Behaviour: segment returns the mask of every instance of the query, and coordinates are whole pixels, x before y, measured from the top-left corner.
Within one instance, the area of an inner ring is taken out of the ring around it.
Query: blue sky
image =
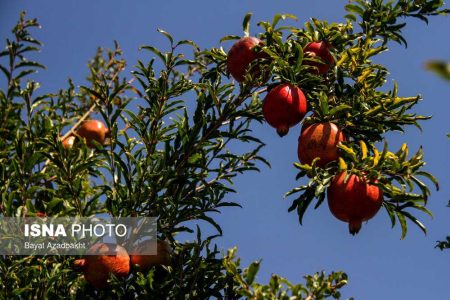
[[[428,206],[434,213],[434,219],[421,216],[429,231],[427,236],[412,226],[405,240],[400,240],[400,228],[391,229],[387,214],[383,211],[363,227],[355,238],[347,233],[347,225],[333,218],[325,205],[307,212],[303,226],[298,225],[297,214],[286,212],[292,199],[283,199],[283,193],[300,184],[295,179],[296,171],[292,165],[297,159],[296,151],[299,128],[293,128],[288,136],[281,140],[269,126],[255,126],[255,132],[267,145],[262,154],[272,163],[272,169],[263,167],[263,172],[246,174],[236,181],[237,194],[230,196],[243,205],[243,209],[227,209],[217,218],[224,228],[224,236],[217,241],[222,250],[237,245],[244,264],[262,258],[263,262],[258,278],[259,282],[266,282],[272,272],[294,281],[303,281],[302,276],[318,271],[345,270],[350,277],[349,284],[343,291],[343,298],[353,296],[357,299],[450,299],[448,284],[450,276],[450,253],[434,249],[435,241],[450,234],[450,209],[445,208],[449,198],[449,167],[450,139],[445,138],[450,129],[448,114],[450,85],[424,70],[424,62],[433,58],[450,60],[448,32],[450,17],[435,17],[428,26],[411,18],[404,32],[409,45],[407,49],[392,43],[390,50],[376,60],[387,65],[391,72],[390,84],[394,78],[398,83],[401,96],[421,94],[425,98],[416,108],[416,113],[433,116],[433,120],[423,122],[423,133],[410,126],[405,134],[394,133],[387,136],[391,147],[396,150],[404,141],[410,145],[410,152],[414,152],[423,144],[427,169],[440,179],[441,190],[432,194]],[[86,63],[98,46],[113,47],[113,40],[119,41],[129,62],[128,72],[139,58],[150,59],[149,53],[138,53],[138,46],[149,44],[162,48],[167,45],[156,29],[161,28],[171,33],[175,39],[191,39],[203,48],[218,46],[220,37],[230,34],[241,34],[242,17],[249,11],[253,12],[252,34],[258,33],[257,21],[271,19],[275,13],[291,13],[299,16],[298,27],[311,17],[333,21],[342,21],[344,1],[315,0],[303,1],[233,0],[199,1],[114,1],[110,0],[44,1],[18,1],[0,0],[0,39],[3,43],[21,10],[26,10],[29,16],[38,18],[44,28],[35,34],[45,45],[38,59],[49,68],[38,75],[44,93],[65,87],[69,75],[77,85],[82,83],[87,73]],[[225,49],[229,50],[230,44],[224,44]]]

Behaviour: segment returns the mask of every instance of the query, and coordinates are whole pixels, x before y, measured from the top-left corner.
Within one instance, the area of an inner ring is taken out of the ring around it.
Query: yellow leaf
[[[353,149],[346,146],[341,143],[337,146],[352,157],[353,161],[356,161],[356,154]]]
[[[368,69],[369,70],[365,70],[359,77],[358,76],[357,83],[360,84],[371,74],[372,74],[372,70]]]
[[[359,142],[362,154],[362,158],[363,160],[367,158],[367,155],[368,151],[366,143],[364,141],[360,140]]]
[[[348,56],[346,52],[345,51],[339,60],[336,64],[338,67],[344,63],[348,58]]]
[[[386,155],[388,158],[397,159],[397,155],[394,153],[390,151],[388,151]]]
[[[408,154],[409,151],[406,143],[405,143],[403,144],[402,145],[401,150],[399,154],[401,162],[402,161],[403,161],[407,158]]]
[[[374,161],[373,165],[374,167],[378,165],[380,157],[379,151],[374,147],[373,149],[374,153]]]
[[[340,157],[339,158],[339,170],[342,171],[347,170],[348,167],[345,161]]]

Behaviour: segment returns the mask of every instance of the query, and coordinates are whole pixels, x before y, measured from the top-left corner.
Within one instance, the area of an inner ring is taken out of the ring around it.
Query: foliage
[[[212,215],[227,207],[240,206],[235,202],[228,200],[234,177],[247,171],[260,171],[257,163],[268,164],[258,153],[264,144],[251,134],[250,124],[254,121],[262,122],[259,95],[262,91],[247,85],[239,89],[233,84],[226,82],[219,70],[212,62],[205,62],[205,54],[191,41],[186,40],[177,42],[166,32],[159,30],[168,40],[169,46],[166,52],[151,46],[141,47],[157,57],[146,62],[138,61],[132,81],[124,75],[125,63],[118,42],[113,50],[99,48],[95,56],[89,63],[89,75],[85,84],[78,89],[70,79],[67,88],[52,94],[37,95],[38,84],[29,76],[43,65],[27,59],[27,55],[40,50],[40,42],[31,37],[30,30],[39,26],[36,20],[28,20],[23,13],[13,31],[14,39],[8,40],[6,50],[1,53],[2,61],[1,69],[7,80],[7,89],[0,92],[1,108],[0,177],[1,215],[26,217],[42,213],[52,216],[89,216],[106,213],[116,216],[158,216],[158,238],[169,240],[174,250],[172,266],[166,268],[157,267],[144,274],[134,270],[132,275],[123,280],[112,276],[107,290],[94,290],[81,276],[72,270],[73,257],[36,256],[22,257],[6,256],[0,259],[0,298],[37,299],[67,297],[75,299],[118,298],[128,299],[143,298],[159,299],[164,298],[203,299],[238,294],[238,289],[224,265],[224,260],[213,241],[223,231]],[[112,132],[108,145],[97,144],[93,150],[82,141],[78,140],[73,148],[65,149],[60,141],[76,132],[77,127],[87,118],[101,119]],[[200,229],[201,222],[212,225],[218,234],[203,238]],[[180,232],[195,233],[196,240],[182,243],[175,239]],[[179,51],[193,49],[192,59],[187,58]],[[243,144],[244,153],[234,151],[236,143]]]
[[[279,20],[296,17],[289,15],[275,17],[272,23],[260,21],[259,25],[266,31],[260,36],[267,41],[263,50],[269,54],[272,60],[273,81],[291,82],[301,87],[307,98],[313,113],[304,123],[333,122],[343,130],[348,139],[341,147],[342,158],[340,163],[333,163],[324,168],[295,164],[300,171],[297,177],[299,179],[308,175],[310,183],[291,190],[287,195],[300,194],[293,202],[290,211],[296,210],[301,224],[304,213],[315,198],[317,199],[316,208],[322,204],[325,197],[325,192],[333,176],[345,165],[349,171],[357,174],[370,173],[384,193],[383,205],[391,218],[392,226],[398,222],[401,226],[403,239],[407,232],[407,218],[426,232],[425,227],[409,210],[415,209],[432,215],[425,207],[430,191],[420,177],[427,178],[439,189],[437,181],[433,176],[422,169],[425,164],[421,148],[413,157],[408,158],[408,149],[406,144],[395,154],[387,148],[387,141],[382,152],[377,149],[376,144],[383,141],[385,132],[394,131],[404,131],[407,125],[413,125],[421,129],[419,122],[431,117],[418,115],[410,110],[421,100],[420,96],[405,97],[399,95],[397,83],[390,91],[386,85],[388,71],[386,67],[374,62],[372,58],[388,49],[388,42],[393,41],[406,45],[406,41],[401,34],[401,30],[407,24],[399,21],[400,17],[415,17],[427,22],[429,16],[447,13],[442,1],[374,1],[355,1],[345,6],[348,13],[346,23],[330,23],[314,19],[304,24],[304,28],[297,28],[290,26],[278,26]],[[324,76],[317,76],[301,61],[312,59],[305,56],[302,50],[307,43],[316,40],[324,40],[332,45],[332,52],[336,60],[335,69]],[[355,25],[359,26],[359,30],[354,29]]]
[[[281,299],[285,300],[290,299],[308,300],[313,299],[325,299],[331,297],[334,299],[340,299],[341,295],[339,289],[347,284],[347,277],[345,273],[339,272],[334,272],[327,276],[322,272],[311,275],[305,276],[306,281],[305,285],[298,284],[296,285],[291,283],[287,280],[277,275],[272,275],[268,284],[264,285],[254,282],[255,278],[260,266],[260,261],[254,262],[242,271],[240,271],[240,260],[235,258],[236,249],[230,249],[227,256],[225,258],[224,263],[229,274],[231,274],[236,285],[240,287],[237,291],[238,295],[243,296],[248,299]]]
[[[427,178],[439,189],[436,178],[421,168],[425,165],[421,148],[413,157],[408,158],[408,148],[406,144],[395,154],[388,149],[386,140],[382,153],[377,149],[376,144],[384,140],[384,134],[390,131],[404,131],[407,125],[413,125],[421,129],[419,122],[431,117],[414,114],[411,110],[421,99],[420,95],[407,97],[399,95],[397,83],[389,91],[386,86],[388,71],[386,67],[374,62],[373,57],[387,50],[389,41],[393,41],[406,46],[407,42],[402,35],[402,29],[407,25],[399,20],[405,17],[414,17],[427,22],[429,16],[444,15],[450,11],[442,8],[444,1],[386,1],[377,0],[367,1],[357,0],[345,6],[348,12],[345,23],[330,23],[313,19],[305,23],[303,29],[290,26],[278,26],[280,20],[297,18],[292,15],[276,15],[272,22],[260,22],[259,25],[266,31],[259,36],[267,43],[263,50],[271,57],[272,82],[290,82],[301,87],[306,96],[313,114],[303,123],[333,122],[343,130],[349,140],[341,146],[342,158],[339,163],[333,163],[324,168],[306,165],[295,164],[300,171],[297,178],[309,177],[309,183],[289,191],[286,195],[300,194],[293,202],[289,211],[297,210],[300,224],[302,224],[304,214],[314,199],[318,200],[314,208],[320,207],[325,198],[325,192],[335,174],[342,169],[342,165],[351,172],[356,174],[369,173],[384,192],[383,206],[388,211],[393,227],[397,222],[401,225],[403,239],[407,232],[407,218],[426,233],[425,226],[408,210],[415,209],[432,215],[425,207],[430,191],[420,177]],[[324,40],[331,44],[336,63],[335,69],[324,76],[316,76],[302,61],[312,59],[305,56],[302,49],[310,41]],[[359,26],[359,30],[354,29],[355,25]]]
[[[450,63],[444,62],[445,61],[431,60],[433,61],[428,61],[426,64],[426,68],[439,76],[447,81],[450,80]]]
[[[437,248],[441,249],[439,250],[450,249],[450,236],[448,236],[447,235],[446,240],[442,241],[438,241],[436,247]]]

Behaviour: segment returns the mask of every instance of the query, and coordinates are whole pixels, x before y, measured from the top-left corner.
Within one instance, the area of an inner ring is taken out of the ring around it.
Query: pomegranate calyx
[[[350,220],[349,223],[349,230],[350,234],[355,235],[360,231],[362,224],[361,220]]]
[[[284,124],[278,127],[276,131],[277,131],[277,134],[281,137],[282,137],[288,134],[289,130],[289,126],[288,126]]]

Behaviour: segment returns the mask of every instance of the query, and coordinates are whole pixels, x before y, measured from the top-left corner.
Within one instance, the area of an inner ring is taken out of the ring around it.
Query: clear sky
[[[400,240],[400,227],[391,229],[388,217],[384,210],[362,228],[357,236],[349,236],[346,224],[333,218],[325,205],[307,212],[303,227],[298,224],[296,213],[287,213],[292,199],[283,199],[283,194],[300,183],[295,181],[296,170],[292,165],[297,159],[296,151],[299,128],[293,128],[287,137],[280,139],[268,125],[255,127],[255,132],[267,145],[262,154],[272,163],[272,170],[264,167],[262,173],[248,173],[236,181],[237,193],[229,197],[243,204],[243,209],[231,208],[224,211],[218,218],[224,229],[224,236],[216,241],[223,250],[236,245],[244,264],[262,258],[263,262],[258,278],[259,282],[266,282],[272,272],[294,281],[303,281],[302,276],[317,271],[345,270],[349,276],[349,285],[343,289],[344,299],[353,296],[357,299],[373,300],[386,299],[450,299],[450,251],[444,252],[434,249],[435,241],[450,234],[450,209],[445,207],[449,199],[449,166],[450,141],[445,134],[450,131],[449,108],[450,84],[425,71],[423,67],[425,61],[432,58],[450,59],[450,40],[448,36],[450,17],[432,17],[429,26],[411,18],[404,32],[409,45],[407,49],[395,44],[377,60],[387,65],[391,72],[391,80],[398,81],[400,94],[404,96],[422,94],[425,99],[416,108],[417,113],[434,116],[432,120],[423,122],[423,133],[410,126],[404,135],[396,133],[388,135],[389,144],[396,150],[404,141],[410,145],[410,152],[414,152],[423,144],[427,169],[440,179],[441,191],[432,193],[428,206],[434,213],[434,219],[421,216],[429,231],[427,236],[411,225],[406,240]],[[0,0],[0,39],[2,44],[22,9],[26,10],[29,16],[38,18],[44,28],[35,34],[45,45],[38,59],[49,68],[38,75],[44,93],[65,87],[69,75],[77,85],[82,83],[87,73],[86,63],[94,54],[97,46],[112,47],[115,39],[121,44],[131,70],[138,57],[148,59],[150,54],[138,53],[138,47],[146,43],[163,48],[167,43],[155,29],[161,28],[169,32],[177,39],[191,39],[204,48],[218,46],[220,37],[230,34],[241,34],[242,17],[249,11],[253,12],[252,34],[259,33],[256,21],[271,20],[275,13],[291,13],[299,16],[298,27],[311,17],[333,21],[343,21],[345,1],[316,0],[254,1],[245,0],[149,1],[78,0],[74,1],[47,0],[43,1],[22,1]],[[224,43],[227,51],[231,44]]]

